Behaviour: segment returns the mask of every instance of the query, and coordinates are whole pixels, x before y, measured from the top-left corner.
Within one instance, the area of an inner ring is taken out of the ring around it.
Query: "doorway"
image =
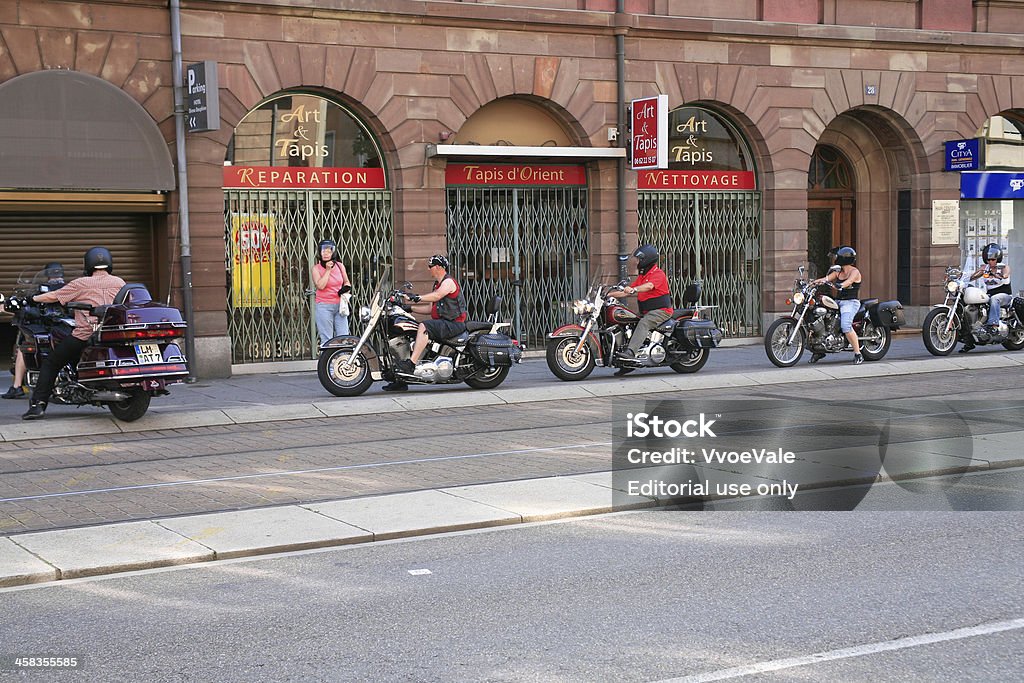
[[[822,276],[830,265],[828,253],[831,248],[842,245],[857,247],[855,217],[855,191],[852,168],[846,157],[837,149],[828,145],[817,145],[812,156],[808,172],[808,201],[807,205],[808,227],[808,264],[813,268],[812,275]]]

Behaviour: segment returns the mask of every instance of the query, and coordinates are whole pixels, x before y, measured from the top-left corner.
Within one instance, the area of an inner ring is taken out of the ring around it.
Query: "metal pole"
[[[176,149],[177,153],[179,208],[179,231],[181,247],[182,291],[185,318],[187,322],[185,341],[189,372],[188,382],[196,382],[195,369],[195,346],[194,317],[192,293],[192,277],[189,220],[187,165],[185,147],[185,111],[183,93],[184,88],[182,62],[180,16],[180,0],[170,0],[170,15],[172,38],[172,70]]]
[[[616,27],[615,32],[616,54],[617,88],[617,125],[619,146],[624,147],[626,143],[625,109],[625,53],[624,42],[625,34],[628,29],[625,14],[624,0],[616,0]],[[619,279],[625,279],[627,275],[628,248],[626,242],[626,217],[625,213],[626,201],[625,185],[626,179],[626,159],[617,158],[617,218],[619,265]]]

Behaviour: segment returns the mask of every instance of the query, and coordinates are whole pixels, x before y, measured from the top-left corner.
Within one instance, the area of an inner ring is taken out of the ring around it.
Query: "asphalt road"
[[[304,553],[0,591],[0,656],[31,653],[84,656],[84,671],[60,680],[382,681],[895,681],[918,680],[1009,681],[1024,678],[1024,597],[1021,592],[1024,543],[1020,513],[839,513],[645,512]],[[1006,486],[1020,490],[1024,472],[1008,470],[969,477],[973,496]],[[878,497],[906,495],[898,485],[877,488]],[[735,669],[753,666],[758,674],[742,676]]]

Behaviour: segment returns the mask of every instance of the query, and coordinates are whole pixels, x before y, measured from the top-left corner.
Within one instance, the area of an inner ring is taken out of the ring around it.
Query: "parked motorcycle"
[[[145,285],[132,283],[121,288],[111,305],[95,306],[80,302],[70,302],[66,309],[85,311],[97,319],[89,345],[84,349],[77,365],[68,364],[59,371],[49,402],[68,405],[91,405],[109,408],[114,417],[125,422],[136,421],[147,412],[152,397],[168,394],[166,386],[184,381],[188,375],[187,361],[176,340],[185,336],[186,326],[178,310],[153,301]],[[32,301],[32,296],[49,290],[46,270],[28,278],[19,278],[17,291],[9,299],[0,294],[0,301],[14,316],[13,322],[18,331],[18,346],[25,360],[29,386],[36,386],[42,363],[57,344],[72,333],[74,321],[69,312],[58,304],[39,304]]]
[[[792,313],[773,322],[765,333],[764,346],[769,359],[777,367],[789,367],[798,363],[806,347],[813,353],[826,354],[852,350],[850,343],[841,330],[839,304],[831,295],[833,289],[830,284],[814,285],[815,278],[808,276],[804,266],[799,266],[793,294],[785,303],[793,305]],[[906,324],[902,303],[896,300],[881,302],[876,298],[862,299],[853,321],[853,329],[857,333],[861,352],[865,360],[881,360],[889,350],[893,332]],[[830,272],[840,270],[840,266],[831,266]]]
[[[695,373],[707,363],[710,350],[720,345],[723,335],[714,322],[705,316],[705,312],[715,306],[698,306],[702,283],[696,281],[688,285],[683,295],[684,308],[674,309],[669,319],[654,330],[639,352],[632,359],[620,358],[616,352],[626,347],[641,317],[622,304],[619,299],[607,296],[609,292],[624,290],[626,280],[610,286],[602,284],[599,276],[593,281],[585,298],[572,302],[572,310],[578,321],[557,328],[548,335],[546,358],[549,369],[558,378],[565,381],[582,380],[589,376],[598,362],[607,367],[643,368],[668,366],[679,373]]]
[[[988,330],[986,324],[989,312],[989,296],[984,288],[971,285],[967,279],[969,270],[949,265],[945,272],[945,302],[933,308],[926,316],[922,325],[922,335],[925,346],[933,355],[942,356],[949,355],[955,348],[958,341],[965,343],[969,341],[976,345],[1001,344],[1008,350],[1019,350],[1024,348],[1024,297],[1017,295],[1009,304],[1001,307],[998,330],[992,333]]]
[[[407,309],[412,285],[406,282],[400,290],[391,285],[391,274],[389,270],[384,273],[369,305],[361,307],[359,314],[365,328],[360,336],[341,336],[333,338],[319,350],[318,377],[324,388],[335,396],[355,396],[364,393],[374,381],[401,381],[411,384],[451,384],[464,383],[476,389],[490,389],[502,384],[514,363],[522,362],[522,346],[502,330],[511,327],[511,323],[497,320],[501,297],[494,297],[487,304],[488,321],[468,321],[466,332],[443,342],[430,342],[424,356],[411,374],[398,371],[397,366],[400,361],[410,358],[419,323]]]

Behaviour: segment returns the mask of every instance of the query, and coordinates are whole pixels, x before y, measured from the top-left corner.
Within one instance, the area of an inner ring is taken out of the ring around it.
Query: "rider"
[[[641,317],[634,330],[627,346],[619,354],[621,358],[632,359],[642,347],[650,332],[666,321],[671,317],[672,309],[668,279],[664,271],[658,266],[659,252],[655,246],[647,244],[637,248],[632,255],[637,261],[639,275],[633,282],[622,290],[609,292],[608,296],[617,299],[637,293]],[[621,367],[614,375],[621,376],[630,373],[634,368]]]
[[[836,298],[840,312],[840,327],[853,348],[854,354],[854,364],[861,364],[863,360],[857,335],[852,326],[853,319],[860,307],[860,301],[858,296],[862,278],[860,271],[855,267],[857,255],[855,250],[849,246],[841,246],[831,251],[834,255],[834,264],[842,268],[838,271],[830,271],[825,277],[815,280],[814,284],[832,283],[839,290]],[[813,364],[825,356],[820,353],[814,353],[809,361]]]
[[[24,386],[27,369],[22,350],[18,346],[15,353],[15,364],[12,385],[0,398],[6,399],[25,398],[28,394],[28,388]],[[44,266],[42,273],[47,277],[45,284],[47,291],[53,291],[65,285],[63,265],[59,262],[50,262]],[[4,306],[0,305],[0,311]]]
[[[409,297],[413,303],[412,308],[413,312],[423,315],[429,315],[430,319],[420,322],[410,359],[401,360],[397,366],[398,370],[406,374],[412,374],[419,359],[431,340],[440,342],[457,336],[466,330],[465,322],[468,318],[467,303],[460,285],[449,273],[450,265],[448,257],[435,253],[427,262],[430,273],[435,281],[432,292],[421,296],[415,295]],[[382,388],[387,391],[402,391],[407,389],[407,383],[397,379]]]
[[[997,243],[988,243],[982,251],[983,258],[985,264],[977,269],[971,276],[971,280],[983,277],[989,299],[989,312],[987,320],[987,326],[990,334],[997,333],[1001,306],[1012,298],[1012,289],[1010,281],[1010,265],[1002,263],[1003,251]],[[973,343],[969,345],[965,343],[963,351],[973,347]]]
[[[73,280],[58,290],[34,295],[31,299],[38,303],[59,303],[63,305],[73,301],[87,303],[95,306],[112,304],[116,294],[126,283],[119,277],[112,275],[112,255],[105,247],[93,247],[84,254],[84,277]],[[76,310],[74,330],[71,335],[62,340],[49,354],[41,367],[38,382],[32,394],[28,411],[21,417],[25,420],[39,419],[43,417],[59,371],[67,363],[77,363],[93,332],[93,318],[84,311]]]

